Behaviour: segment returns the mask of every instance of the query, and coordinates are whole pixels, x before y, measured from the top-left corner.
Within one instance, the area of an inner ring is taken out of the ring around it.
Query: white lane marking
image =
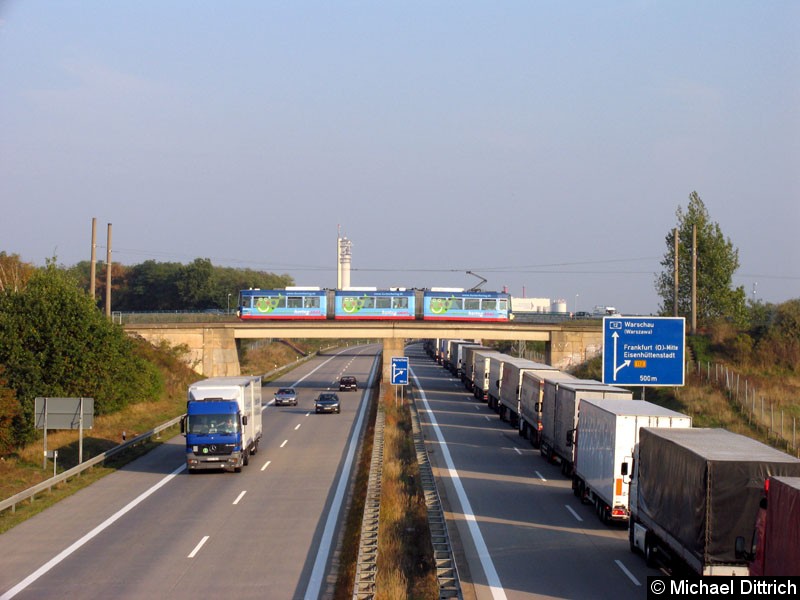
[[[310,411],[305,414],[306,417],[310,416],[311,412],[310,414]]]
[[[544,482],[547,482],[547,480],[540,472],[536,471],[535,470],[535,474]]]
[[[206,542],[209,538],[209,536],[204,536],[192,551],[187,557],[188,558],[194,558],[202,547]]]
[[[238,496],[233,503],[233,505],[237,505],[246,493],[246,490],[243,490]]]
[[[357,445],[368,402],[363,399],[367,396],[362,394],[361,401],[356,423],[352,429],[352,433],[349,443],[345,460],[337,485],[335,495],[326,519],[322,537],[319,544],[317,554],[304,598],[308,600],[316,600],[320,595],[325,569],[332,546],[333,535],[339,519],[339,515],[352,468]],[[372,381],[378,363],[375,361],[366,381]]]
[[[524,454],[522,452],[522,451],[515,447],[514,446],[514,450],[520,455]]]
[[[480,407],[476,405],[475,406],[474,408],[477,410],[480,410]]]
[[[489,416],[485,416],[485,418],[488,422],[489,421],[491,420]]]
[[[288,443],[288,439],[287,440],[283,440],[285,441],[280,445],[280,448],[282,448]]]
[[[574,518],[580,522],[584,521],[583,520],[569,505],[565,505],[565,507],[574,517]]]
[[[635,576],[624,566],[620,560],[615,560],[615,562],[620,569],[627,575],[636,586],[641,586],[641,584]]]
[[[271,463],[271,461],[269,460],[262,466],[261,471],[264,471]]]
[[[409,373],[413,378],[441,449],[442,455],[447,465],[448,473],[451,478],[458,497],[482,566],[493,598],[498,599],[506,599],[505,593],[474,514],[444,438],[437,421],[429,405],[424,391],[418,379],[413,370],[409,368]]]
[[[297,424],[295,428],[294,429],[296,432],[301,426],[301,424]]]
[[[147,490],[93,529],[88,533],[61,552],[15,586],[0,596],[0,600],[9,600],[22,591],[61,562],[120,518],[152,494],[174,478],[178,474],[186,469],[186,464],[180,466],[156,484]]]

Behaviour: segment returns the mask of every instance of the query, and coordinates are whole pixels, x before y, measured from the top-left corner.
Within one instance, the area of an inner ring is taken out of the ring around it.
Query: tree
[[[739,266],[738,249],[734,248],[730,239],[725,238],[718,224],[711,221],[707,209],[696,191],[689,194],[689,203],[685,211],[679,206],[676,212],[679,244],[678,255],[678,276],[677,315],[682,316],[691,316],[692,256],[692,232],[695,225],[697,234],[697,324],[705,326],[722,319],[729,320],[736,325],[745,325],[747,320],[746,295],[743,287],[732,288],[732,277]],[[656,278],[655,287],[661,299],[661,315],[674,315],[674,243],[675,233],[672,229],[666,237],[667,250],[661,263],[665,270]]]
[[[158,396],[163,388],[163,381],[155,367],[135,354],[133,342],[121,328],[110,323],[66,271],[56,268],[54,261],[50,261],[45,269],[36,270],[23,291],[0,293],[0,365],[4,366],[8,389],[13,391],[19,404],[21,418],[14,420],[14,444],[20,445],[34,439],[34,399],[38,396],[63,397],[91,397],[95,399],[95,410],[97,414],[114,412],[128,404]],[[6,396],[3,405],[8,405]]]
[[[36,268],[32,265],[27,263],[23,263],[17,254],[8,254],[4,251],[0,251],[0,292],[10,291],[9,292],[19,291],[25,287],[31,275]]]

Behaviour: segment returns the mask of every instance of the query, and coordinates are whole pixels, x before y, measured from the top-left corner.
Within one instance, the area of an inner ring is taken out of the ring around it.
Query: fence
[[[703,363],[687,362],[687,374],[695,374],[702,380],[716,387],[725,393],[730,400],[736,404],[743,414],[747,416],[748,422],[759,430],[765,431],[768,437],[773,437],[784,442],[787,446],[787,450],[800,456],[797,443],[797,417],[789,414],[785,407],[778,405],[776,413],[776,403],[767,399],[763,396],[759,397],[755,386],[751,384],[749,380],[725,365],[717,363],[706,362],[704,367]]]

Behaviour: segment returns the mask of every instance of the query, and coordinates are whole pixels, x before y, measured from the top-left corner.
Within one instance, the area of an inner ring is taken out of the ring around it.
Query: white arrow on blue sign
[[[408,385],[409,375],[409,359],[406,357],[393,357],[391,360],[391,385]]]
[[[685,319],[681,317],[605,317],[603,321],[603,383],[615,385],[660,386],[683,386],[685,369]]]

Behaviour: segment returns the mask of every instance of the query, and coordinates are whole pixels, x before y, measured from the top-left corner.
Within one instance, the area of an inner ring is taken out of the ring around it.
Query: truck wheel
[[[249,457],[250,453],[249,449],[244,451],[243,456],[243,466],[247,466],[249,463]]]
[[[645,560],[647,566],[652,568],[656,567],[656,561],[655,559],[656,549],[654,546],[653,541],[650,535],[645,536],[645,548],[644,552]]]

